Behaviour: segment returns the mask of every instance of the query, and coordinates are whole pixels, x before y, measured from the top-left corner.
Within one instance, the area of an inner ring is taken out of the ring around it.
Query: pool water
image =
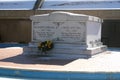
[[[21,47],[28,46],[28,44],[24,44],[14,43],[9,44],[7,43],[0,43],[0,48],[13,47]]]
[[[5,78],[5,77],[0,77],[0,80],[22,80],[22,79],[15,79],[15,78]],[[23,80],[24,80],[24,79]]]
[[[30,80],[30,79],[34,80],[38,79],[36,80],[120,80],[120,75],[119,77],[120,73],[118,72],[115,73],[111,72],[80,72],[64,71],[46,71],[42,70],[44,71],[36,70],[29,70],[23,69],[25,70],[21,69],[22,70],[18,69],[16,69],[12,68],[14,69],[6,68],[0,68],[0,77],[1,75],[0,80],[10,79],[8,80]]]

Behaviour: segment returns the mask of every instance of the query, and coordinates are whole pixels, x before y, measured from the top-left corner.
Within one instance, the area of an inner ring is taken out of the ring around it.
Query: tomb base
[[[88,58],[92,56],[93,55],[107,51],[107,47],[103,45],[96,47],[90,48],[86,48],[88,47],[84,45],[80,46],[82,45],[72,44],[55,44],[54,48],[51,50],[46,52],[45,54],[49,55],[54,56],[58,56],[59,55],[63,56],[63,55],[73,58],[71,57],[78,58],[76,57],[81,58]],[[38,50],[37,46],[27,46],[29,47],[24,47],[23,50],[24,53],[22,54],[27,55],[42,55],[45,53],[43,53],[39,50]]]

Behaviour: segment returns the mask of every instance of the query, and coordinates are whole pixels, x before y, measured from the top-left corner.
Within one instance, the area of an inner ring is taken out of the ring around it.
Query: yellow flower
[[[48,51],[52,49],[53,48],[53,44],[52,41],[48,40],[49,41],[46,41],[39,43],[38,48],[39,50],[43,50],[44,47],[44,51]]]

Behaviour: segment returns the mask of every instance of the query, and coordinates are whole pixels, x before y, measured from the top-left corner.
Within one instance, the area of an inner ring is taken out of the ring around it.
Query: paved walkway
[[[0,67],[15,68],[24,69],[41,70],[59,71],[74,71],[78,72],[76,71],[87,72],[120,72],[120,62],[119,64],[120,58],[120,50],[118,49],[119,50],[113,49],[109,49],[111,50],[94,56],[92,58],[86,59],[79,58],[75,59],[57,59],[53,58],[50,56],[44,57],[46,56],[26,56],[22,55],[23,51],[23,48],[21,47],[12,47],[10,48],[0,48]]]

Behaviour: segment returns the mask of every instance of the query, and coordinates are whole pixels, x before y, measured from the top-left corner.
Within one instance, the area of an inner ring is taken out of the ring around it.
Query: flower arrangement
[[[39,50],[43,53],[45,53],[50,50],[53,49],[54,46],[52,41],[48,40],[49,41],[46,41],[39,43],[38,47],[38,51]]]

